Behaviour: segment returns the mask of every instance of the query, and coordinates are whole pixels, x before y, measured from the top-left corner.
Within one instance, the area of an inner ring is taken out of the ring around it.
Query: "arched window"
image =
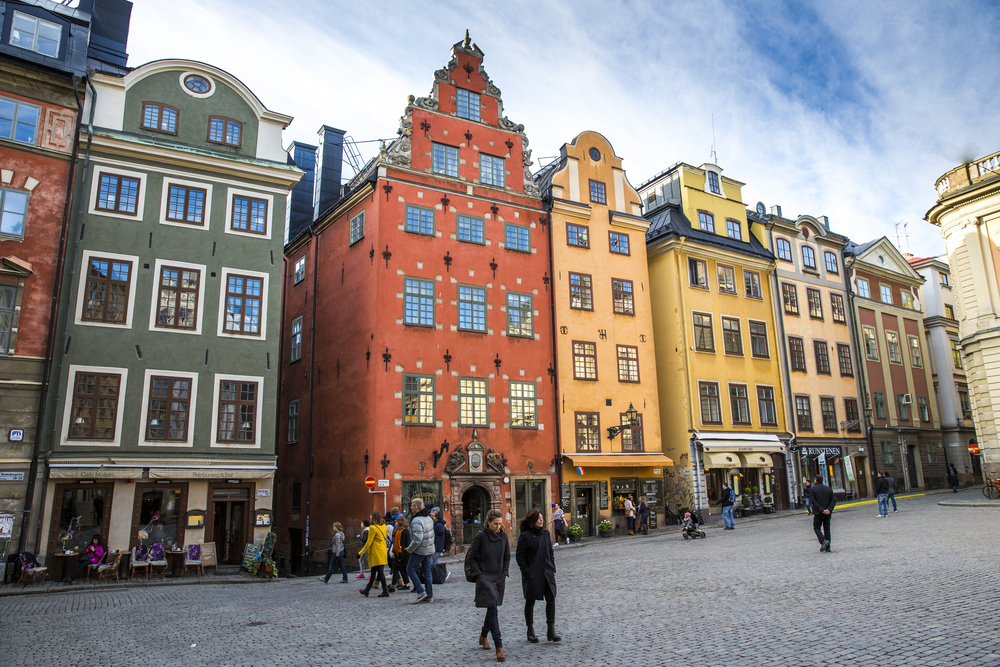
[[[814,249],[811,246],[805,245],[802,248],[803,267],[815,270],[816,268],[816,258]]]
[[[776,241],[776,245],[777,255],[779,259],[790,262],[792,261],[792,257],[790,244],[788,240],[779,237]]]

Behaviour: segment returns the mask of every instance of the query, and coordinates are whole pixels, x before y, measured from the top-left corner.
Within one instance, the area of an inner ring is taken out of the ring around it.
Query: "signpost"
[[[977,443],[973,442],[971,442],[968,447],[970,454],[974,455],[979,454],[979,448]]]
[[[368,489],[370,494],[383,494],[383,517],[387,509],[387,495],[386,491],[375,491],[376,481],[379,487],[388,486],[388,480],[377,480],[371,476],[365,478],[365,484]],[[385,481],[385,484],[381,483]]]
[[[376,485],[376,479],[370,476],[365,479],[365,485],[370,489],[374,488]]]

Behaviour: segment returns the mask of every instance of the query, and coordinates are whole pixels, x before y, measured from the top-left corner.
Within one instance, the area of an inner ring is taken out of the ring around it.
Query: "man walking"
[[[733,489],[730,488],[726,482],[723,482],[720,504],[722,508],[722,513],[725,525],[724,530],[734,530],[733,507],[735,496]]]
[[[957,493],[959,482],[958,472],[953,463],[949,464],[948,478],[948,482],[952,489],[953,493]]]
[[[824,484],[822,476],[816,476],[811,489],[812,501],[814,514],[813,523],[814,531],[821,545],[820,552],[831,552],[831,534],[830,525],[831,515],[836,503],[832,489]]]
[[[889,484],[884,472],[879,472],[875,485],[875,491],[878,501],[878,518],[882,518],[887,517],[888,509],[887,497],[888,497]]]
[[[430,509],[424,507],[423,499],[415,498],[411,502],[411,512],[412,516],[410,525],[411,539],[410,543],[406,548],[411,553],[407,566],[407,572],[414,585],[414,592],[418,594],[415,603],[433,602],[433,557],[435,546],[434,520],[430,517]],[[426,585],[426,593],[422,584]]]
[[[888,486],[886,508],[886,517],[888,512],[888,501],[891,501],[894,513],[898,512],[895,498],[896,482],[887,471],[885,476]]]

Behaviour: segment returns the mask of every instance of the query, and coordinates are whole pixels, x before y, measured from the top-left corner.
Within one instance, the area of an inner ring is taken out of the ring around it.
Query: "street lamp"
[[[608,427],[608,439],[612,440],[624,430],[629,429],[637,428],[640,424],[637,412],[630,401],[629,407],[625,414],[627,418],[627,421],[626,425]]]
[[[866,424],[868,451],[871,464],[873,479],[878,477],[877,462],[875,457],[873,433],[872,409],[866,394],[865,406],[863,410]]]

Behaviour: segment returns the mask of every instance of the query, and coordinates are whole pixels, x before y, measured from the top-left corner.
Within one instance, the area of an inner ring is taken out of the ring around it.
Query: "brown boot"
[[[497,662],[504,662],[505,660],[505,656],[504,652],[502,648],[498,647],[496,651]]]
[[[490,650],[491,648],[490,644],[489,644],[487,636],[482,636],[478,639],[480,644],[484,650]]]

